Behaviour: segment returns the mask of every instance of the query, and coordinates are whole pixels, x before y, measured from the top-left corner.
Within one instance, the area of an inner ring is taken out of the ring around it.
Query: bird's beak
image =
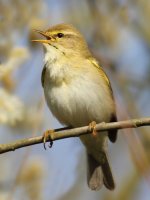
[[[47,43],[49,43],[49,41],[51,38],[43,31],[37,30],[33,30],[36,32],[40,34],[46,38],[48,39],[46,40],[40,39],[34,40],[30,40],[33,42]]]

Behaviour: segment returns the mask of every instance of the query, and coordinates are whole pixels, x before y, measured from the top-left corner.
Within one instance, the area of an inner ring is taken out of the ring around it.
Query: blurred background
[[[123,120],[131,118],[137,118],[150,115],[150,103],[149,105],[150,94],[150,1],[142,0],[68,0],[0,0],[0,144],[8,143],[18,139],[41,135],[47,129],[58,128],[62,126],[52,115],[48,109],[43,96],[43,92],[41,84],[41,73],[43,65],[43,53],[41,45],[30,42],[33,39],[37,39],[38,35],[32,30],[36,29],[45,30],[50,26],[59,23],[70,23],[77,27],[85,37],[93,54],[104,68],[110,78],[114,91],[117,107],[117,113],[119,120]],[[85,150],[78,138],[72,138],[54,142],[53,148],[49,149],[45,151],[42,144],[36,145],[0,155],[0,200],[29,200],[33,199],[40,200],[48,199],[59,200],[91,199],[100,200],[148,200],[150,196],[150,129],[145,127],[137,129],[132,129],[120,130],[118,139],[115,144],[109,144],[109,155],[116,183],[116,189],[112,193],[104,188],[98,192],[93,192],[88,189],[86,182],[86,163]]]

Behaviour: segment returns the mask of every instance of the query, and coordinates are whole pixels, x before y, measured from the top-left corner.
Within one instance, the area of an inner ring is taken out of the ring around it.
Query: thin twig
[[[100,123],[96,125],[96,131],[106,131],[115,129],[134,128],[140,127],[143,126],[150,126],[150,117],[148,117],[146,118],[133,119],[129,120],[116,122],[110,123]],[[59,129],[55,129],[54,132],[51,132],[51,141],[53,141],[67,138],[74,137],[78,137],[82,135],[89,134],[90,134],[89,130],[89,126],[86,126],[77,128],[70,129],[66,128]],[[11,151],[13,151],[20,148],[32,145],[38,144],[43,142],[43,136],[38,136],[36,137],[35,137],[19,140],[16,141],[8,144],[1,144],[0,147],[0,154]],[[49,139],[46,140],[49,141]],[[101,134],[103,133],[98,133]]]

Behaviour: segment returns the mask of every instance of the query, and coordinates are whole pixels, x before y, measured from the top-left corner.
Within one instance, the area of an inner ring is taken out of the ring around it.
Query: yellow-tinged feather
[[[90,60],[94,66],[98,69],[101,75],[104,79],[110,88],[111,88],[111,85],[109,80],[106,74],[103,69],[94,58],[91,57]]]
[[[47,30],[45,34],[46,39],[49,40],[49,44],[44,43],[45,56],[44,60],[46,69],[45,68],[42,74],[42,82],[47,103],[53,114],[61,123],[74,127],[78,127],[86,125],[92,121],[103,122],[116,121],[115,106],[110,82],[102,67],[98,63],[92,56],[89,50],[86,42],[83,37],[73,26],[66,24],[59,24]],[[82,137],[80,138],[86,147],[88,153],[92,158],[94,160],[95,166],[93,165],[91,160],[89,160],[89,187],[94,190],[99,190],[104,179],[104,185],[109,189],[114,189],[115,186],[110,168],[107,160],[107,156],[103,153],[107,150],[107,144],[108,136],[113,143],[116,139],[116,132],[106,132],[103,134],[97,134],[96,138],[91,135]],[[104,163],[101,163],[100,156],[104,154],[106,158]],[[62,32],[65,36],[59,38],[55,33]],[[56,40],[51,40],[56,37]]]

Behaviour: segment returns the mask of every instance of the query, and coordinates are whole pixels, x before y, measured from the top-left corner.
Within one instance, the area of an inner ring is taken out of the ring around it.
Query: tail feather
[[[115,188],[115,185],[113,177],[107,156],[105,152],[103,152],[103,154],[105,162],[100,164],[101,163],[94,159],[92,155],[88,154],[87,159],[88,157],[88,185],[90,189],[94,190],[98,191],[97,190],[101,189],[102,185],[104,184],[107,189],[112,190]]]
[[[104,164],[101,165],[102,170],[104,178],[103,177],[104,184],[106,187],[107,188],[110,190],[114,190],[115,188],[115,184],[114,179],[112,174],[110,165],[108,160],[106,152],[105,154],[104,152],[105,160]]]
[[[98,162],[89,154],[87,154],[88,164],[88,172],[87,177],[88,185],[91,190],[96,190],[96,191],[100,189],[102,187],[103,183],[103,175],[102,170]]]

